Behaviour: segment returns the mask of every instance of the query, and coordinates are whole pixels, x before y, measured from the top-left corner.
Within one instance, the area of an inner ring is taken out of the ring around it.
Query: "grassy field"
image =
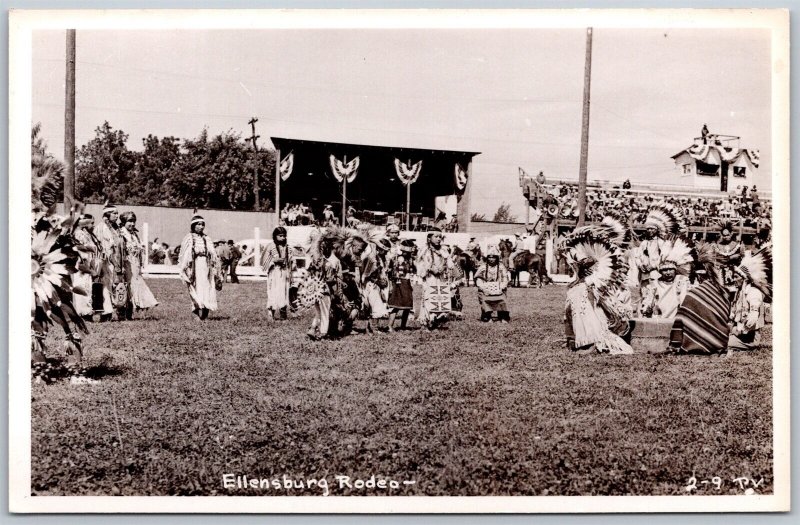
[[[342,340],[312,342],[305,338],[309,315],[280,324],[267,321],[264,283],[227,284],[220,297],[220,309],[204,324],[192,319],[185,286],[177,280],[149,281],[162,305],[133,322],[94,324],[85,340],[88,363],[102,379],[93,385],[34,384],[32,404],[32,491],[42,495],[321,495],[320,488],[281,490],[225,489],[223,474],[297,480],[327,478],[331,495],[562,495],[681,494],[694,472],[700,494],[742,494],[742,489],[730,480],[742,476],[764,480],[757,493],[772,493],[771,347],[730,358],[574,355],[564,349],[562,320],[565,288],[513,289],[509,295],[512,324],[480,324],[474,288],[463,290],[466,318],[439,332],[412,330],[395,334],[355,335]],[[334,484],[335,475],[415,481],[398,489],[359,490]],[[701,481],[721,477],[721,488]]]

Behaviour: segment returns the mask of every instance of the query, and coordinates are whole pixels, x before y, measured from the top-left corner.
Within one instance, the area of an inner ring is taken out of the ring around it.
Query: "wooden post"
[[[586,193],[588,158],[589,123],[590,109],[591,64],[592,44],[592,28],[587,28],[584,83],[583,106],[582,127],[581,148],[579,178],[578,199],[579,214],[577,224],[578,227],[583,226],[585,221]]]
[[[276,150],[276,157],[275,180],[275,210],[277,223],[276,226],[280,225],[281,212],[280,205],[280,185],[281,177],[280,172],[281,152],[279,146]]]
[[[65,82],[66,86],[65,95],[65,131],[64,154],[65,163],[64,184],[64,197],[65,213],[69,214],[75,199],[75,113],[75,72],[76,50],[76,29],[66,29],[66,75]]]
[[[253,258],[254,274],[257,276],[261,274],[261,262],[260,233],[260,227],[254,227],[254,253]]]
[[[406,185],[406,211],[405,230],[410,232],[410,210],[411,188],[411,182],[409,181]]]
[[[255,124],[258,120],[255,116],[248,122],[252,128],[252,133],[251,140],[253,145],[254,155],[253,173],[254,179],[254,209],[259,212],[260,209],[260,195],[258,179],[258,155],[257,140],[259,137],[255,132]]]
[[[147,222],[142,223],[142,238],[144,245],[144,258],[142,266],[142,274],[145,275],[147,274],[147,270],[150,263],[150,259],[149,255],[150,253],[149,230],[149,226]]]
[[[347,176],[343,174],[342,181],[342,209],[341,213],[342,219],[342,227],[347,227],[346,214],[346,196]],[[343,159],[343,165],[347,165],[347,156],[345,155]]]

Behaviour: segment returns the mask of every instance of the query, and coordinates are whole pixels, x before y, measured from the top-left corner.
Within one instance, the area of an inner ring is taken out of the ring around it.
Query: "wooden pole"
[[[275,208],[276,218],[277,224],[274,226],[279,226],[280,224],[281,213],[280,204],[280,172],[281,152],[279,146],[276,150],[276,156],[275,179]]]
[[[66,29],[66,75],[65,82],[66,86],[65,97],[65,132],[64,155],[65,162],[64,193],[65,213],[69,213],[75,199],[75,81],[76,41],[76,29]]]
[[[252,141],[254,153],[253,173],[254,179],[254,194],[255,198],[254,203],[254,209],[258,212],[260,209],[260,195],[258,179],[258,155],[257,140],[259,137],[255,132],[255,124],[258,120],[255,116],[248,122],[251,126],[252,130],[252,135],[250,139]],[[279,165],[275,171],[279,172]],[[277,161],[279,164],[279,157]]]
[[[346,198],[347,176],[343,174],[342,181],[342,209],[341,213],[342,219],[342,227],[347,227],[346,216]],[[343,164],[346,165],[347,163],[347,156],[345,155],[343,160]]]
[[[405,230],[410,232],[410,213],[411,191],[411,182],[409,181],[406,185],[406,211]]]
[[[581,149],[579,179],[578,200],[579,213],[577,226],[583,226],[585,221],[587,172],[588,164],[588,151],[589,129],[590,105],[591,67],[592,41],[592,28],[587,28],[586,41],[586,49],[583,103]]]

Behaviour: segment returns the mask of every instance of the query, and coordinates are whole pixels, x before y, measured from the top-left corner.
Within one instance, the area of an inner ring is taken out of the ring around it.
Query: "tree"
[[[474,222],[475,221],[486,221],[486,215],[481,213],[482,214],[480,214],[476,212],[472,214],[470,220]]]
[[[160,139],[150,134],[142,140],[145,150],[137,155],[137,160],[131,180],[130,199],[130,204],[154,205],[168,205],[170,201],[166,185],[168,178],[173,167],[179,160],[181,153],[180,140],[175,137],[164,137]]]
[[[182,153],[169,170],[165,184],[170,204],[186,207],[253,210],[255,199],[253,189],[253,151],[241,140],[240,135],[229,131],[210,138],[205,128],[196,139],[185,139],[182,148]],[[262,193],[268,193],[274,185],[272,178],[274,167],[274,153],[267,151],[259,151],[257,160],[259,173],[259,188]]]
[[[102,125],[95,129],[95,137],[77,151],[75,164],[76,174],[76,197],[85,202],[102,202],[106,200],[116,203],[129,203],[131,193],[135,194],[135,187],[131,184],[133,171],[136,164],[137,154],[127,149],[128,134],[120,130],[114,130],[106,120]]]
[[[503,202],[498,208],[494,215],[493,220],[494,222],[505,223],[511,223],[516,222],[516,217],[510,214],[510,204]]]

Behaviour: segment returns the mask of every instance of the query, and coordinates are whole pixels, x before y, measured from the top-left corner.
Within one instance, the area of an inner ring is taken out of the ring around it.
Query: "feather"
[[[751,254],[745,254],[738,268],[743,273],[749,278],[753,285],[765,294],[768,298],[772,298],[772,283],[773,279],[772,270],[773,261],[771,244],[767,244],[755,253]]]
[[[629,230],[624,219],[615,213],[605,215],[600,223],[600,227],[605,227],[609,232],[609,237],[612,242],[617,245],[622,245],[627,240],[629,240]]]
[[[674,266],[678,272],[685,276],[689,274],[695,261],[696,253],[693,242],[687,238],[679,235],[674,235],[665,240],[661,253],[661,257],[660,266]]]

